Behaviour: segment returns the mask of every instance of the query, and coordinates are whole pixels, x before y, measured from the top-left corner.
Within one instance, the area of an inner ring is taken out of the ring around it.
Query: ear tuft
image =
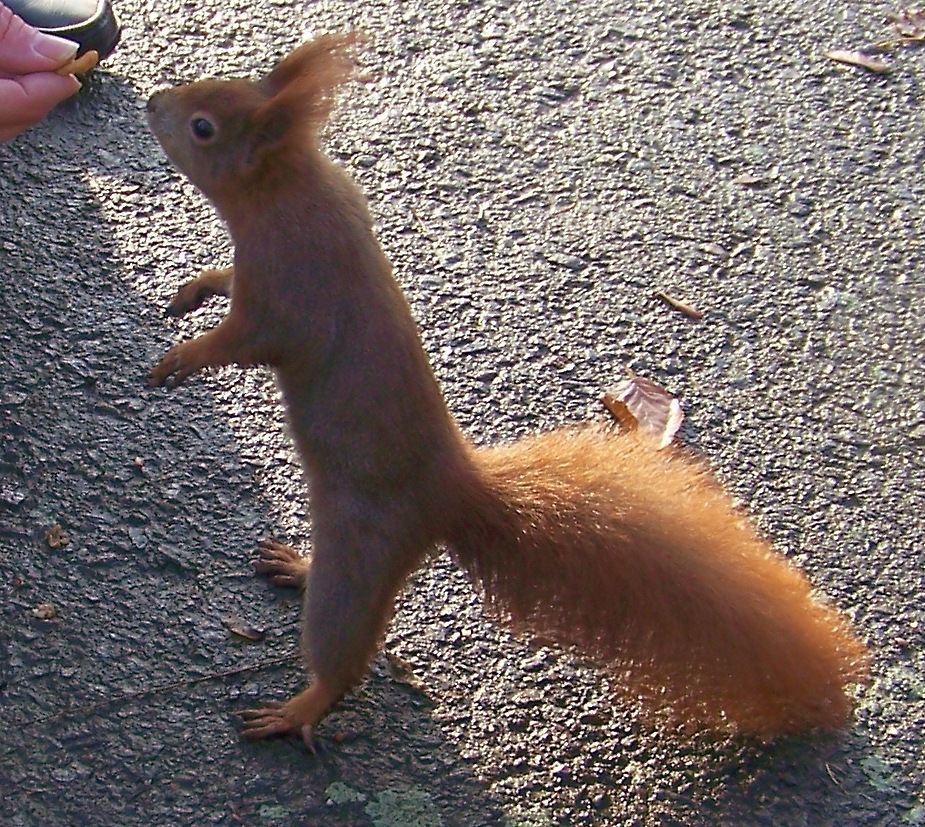
[[[316,130],[325,122],[333,106],[333,93],[336,88],[352,78],[355,71],[355,62],[352,55],[353,47],[363,42],[364,38],[358,31],[339,34],[324,35],[297,48],[280,62],[260,83],[260,87],[271,99],[266,106],[274,108],[281,107],[289,110],[293,121],[299,122],[304,126]]]

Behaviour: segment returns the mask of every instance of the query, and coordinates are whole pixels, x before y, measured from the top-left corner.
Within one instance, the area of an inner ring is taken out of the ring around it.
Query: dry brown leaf
[[[56,524],[47,530],[45,534],[45,541],[49,548],[56,549],[62,548],[69,544],[70,540],[63,530],[61,526]]]
[[[601,401],[622,426],[630,430],[637,429],[657,440],[659,449],[663,449],[671,443],[683,421],[683,412],[678,400],[655,382],[632,375],[604,394]]]
[[[234,617],[226,617],[223,621],[227,629],[234,635],[240,638],[253,642],[258,642],[263,640],[266,634],[265,630],[256,628],[246,624]]]
[[[690,318],[698,321],[704,318],[704,313],[698,309],[686,303],[663,291],[656,291],[655,296],[667,304],[674,309],[677,310]]]
[[[841,63],[860,67],[872,72],[880,74],[884,74],[891,71],[890,65],[878,58],[857,51],[836,49],[826,52],[825,56],[831,60]]]
[[[763,174],[744,173],[733,179],[733,182],[741,186],[750,187],[760,187],[768,184],[771,179],[769,175]]]
[[[893,24],[899,38],[879,45],[893,46],[898,45],[907,45],[925,42],[925,11],[906,9],[896,13],[891,13],[886,16]]]
[[[386,652],[386,660],[387,670],[391,678],[398,683],[408,686],[418,691],[424,692],[423,683],[415,675],[411,664],[393,653]]]
[[[630,431],[638,429],[639,424],[638,419],[632,414],[624,401],[616,398],[611,390],[603,394],[601,401],[618,423],[620,427]]]

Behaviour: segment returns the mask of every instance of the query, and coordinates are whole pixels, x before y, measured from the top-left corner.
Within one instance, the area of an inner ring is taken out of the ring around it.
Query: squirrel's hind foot
[[[261,540],[259,544],[259,557],[252,562],[253,567],[257,573],[267,577],[273,585],[303,589],[310,565],[308,560],[300,555],[298,551],[287,545],[273,540]]]
[[[314,727],[327,711],[341,696],[342,692],[331,690],[323,681],[317,681],[310,686],[285,702],[269,701],[259,708],[242,710],[238,713],[244,723],[242,734],[247,740],[259,740],[275,736],[298,735],[312,754],[317,753],[314,741]]]

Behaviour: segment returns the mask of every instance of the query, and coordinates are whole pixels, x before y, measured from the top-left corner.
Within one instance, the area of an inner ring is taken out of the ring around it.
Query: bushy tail
[[[482,481],[476,492],[464,492],[466,513],[449,544],[456,559],[484,589],[489,605],[517,628],[575,647],[616,668],[628,688],[653,707],[712,727],[769,735],[818,727],[835,728],[845,725],[853,709],[845,685],[865,678],[866,650],[837,612],[814,599],[808,581],[765,543],[701,464],[680,450],[658,451],[644,439],[587,428],[552,432],[508,446],[476,450],[475,457]]]

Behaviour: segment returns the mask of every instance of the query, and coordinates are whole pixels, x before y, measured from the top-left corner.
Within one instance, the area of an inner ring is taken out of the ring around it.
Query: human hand
[[[0,143],[9,140],[42,120],[55,105],[75,93],[81,85],[74,75],[57,75],[55,70],[67,63],[76,53],[77,45],[70,41],[43,33],[27,24],[0,2]]]

